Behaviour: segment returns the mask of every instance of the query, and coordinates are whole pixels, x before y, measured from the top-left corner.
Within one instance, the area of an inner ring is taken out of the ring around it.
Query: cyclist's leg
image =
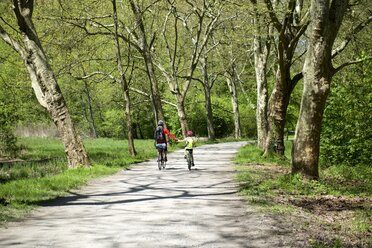
[[[194,162],[193,151],[191,148],[190,152],[192,164],[192,166],[195,166]]]
[[[190,162],[193,167],[194,165],[193,150],[194,149],[187,149],[187,152],[189,155]]]
[[[157,149],[157,161],[161,161],[161,150],[159,149]]]
[[[186,150],[187,154],[187,161],[188,169],[191,170],[192,162],[192,156],[191,158],[192,154],[191,154],[189,149]]]
[[[167,162],[167,146],[166,144],[164,151],[163,149],[164,155],[165,162]]]
[[[163,148],[162,153],[162,157],[163,155],[162,161],[162,165],[163,169],[165,169],[167,160],[166,161],[165,155],[165,151]]]

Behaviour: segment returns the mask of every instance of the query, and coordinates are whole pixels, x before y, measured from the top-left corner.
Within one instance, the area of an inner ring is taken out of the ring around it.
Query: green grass
[[[67,170],[55,175],[38,178],[21,179],[19,180],[11,181],[1,185],[0,190],[0,198],[4,200],[6,204],[11,204],[15,203],[20,204],[34,204],[40,201],[52,199],[61,196],[65,195],[68,190],[77,188],[87,183],[88,180],[98,177],[111,174],[117,172],[120,167],[110,167],[99,165],[95,165],[90,168],[86,168],[80,167],[75,169]]]
[[[246,146],[239,150],[238,154],[235,158],[235,162],[240,164],[253,163],[257,164],[276,165],[285,165],[289,166],[290,164],[290,153],[292,145],[291,141],[286,143],[285,155],[284,157],[280,157],[274,154],[269,154],[265,157],[263,157],[263,151],[259,149],[254,145],[251,144]]]
[[[372,244],[371,236],[372,226],[372,208],[370,204],[372,197],[372,169],[370,165],[353,167],[341,165],[336,165],[320,168],[320,177],[319,181],[307,179],[298,174],[293,176],[290,172],[290,154],[286,152],[286,158],[282,159],[274,155],[263,157],[262,151],[254,145],[248,145],[240,149],[235,159],[237,171],[237,180],[240,185],[240,192],[251,204],[256,206],[263,211],[292,215],[299,211],[304,211],[313,220],[318,220],[319,229],[337,230],[341,225],[346,232],[341,235],[342,241],[336,237],[325,240],[314,240],[309,244],[313,247],[344,247],[347,242],[359,242],[360,247],[367,247]],[[334,222],[327,222],[317,216],[317,211],[328,216],[335,213]],[[335,206],[343,206],[342,211],[335,211],[330,210]],[[291,142],[287,142],[286,151],[290,151]],[[317,210],[312,210],[310,206],[314,206]],[[336,215],[344,215],[342,219]]]
[[[31,162],[27,162],[20,164],[12,164],[4,165],[0,167],[0,183],[4,183],[10,181],[19,179],[32,178],[36,178],[43,177],[60,173],[67,169],[67,165],[64,159],[54,159],[49,161],[41,163]]]
[[[84,139],[84,145],[90,158],[93,163],[106,163],[108,159],[110,164],[117,162],[120,165],[125,165],[145,160],[156,155],[156,150],[154,148],[152,140],[135,140],[135,146],[138,154],[134,157],[129,156],[128,151],[128,145],[126,140],[119,140],[104,138],[97,139]],[[55,158],[66,159],[62,143],[59,139],[45,138],[20,138],[20,145],[25,148],[21,156],[22,159],[36,159]]]
[[[22,148],[21,157],[23,159],[36,159],[34,160],[40,159],[60,157],[65,158],[65,156],[62,142],[58,139],[54,138],[18,138],[19,144]]]
[[[253,145],[247,145],[240,150],[236,156],[235,162],[241,166],[236,167],[240,170],[238,177],[238,181],[242,183],[242,190],[256,191],[262,194],[269,194],[276,190],[280,190],[293,195],[305,195],[309,196],[320,195],[349,196],[368,197],[372,197],[372,170],[370,166],[361,166],[353,167],[341,165],[336,165],[329,167],[320,169],[320,178],[318,181],[314,180],[308,180],[299,175],[290,175],[290,161],[288,157],[282,159],[274,155],[264,158],[260,149]],[[279,172],[283,172],[272,178],[268,178],[267,171],[264,170],[265,166],[274,166]],[[250,165],[260,165],[264,166],[260,170],[250,167]]]

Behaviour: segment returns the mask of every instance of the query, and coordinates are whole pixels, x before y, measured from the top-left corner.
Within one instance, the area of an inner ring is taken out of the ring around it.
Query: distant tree
[[[238,72],[237,71],[236,64],[233,60],[230,66],[226,71],[225,76],[231,98],[232,109],[233,113],[234,125],[234,137],[237,139],[241,138],[242,134],[241,129],[241,120],[239,108],[238,91],[238,87],[237,87],[239,80]]]
[[[0,94],[0,158],[8,157],[13,158],[17,156],[19,151],[19,147],[17,144],[17,139],[14,133],[14,124],[16,121],[17,115],[15,110],[15,106],[12,102],[12,98],[9,98],[9,92],[6,87],[2,87],[2,90]],[[2,94],[6,92],[6,95]],[[0,85],[3,86],[2,83]]]
[[[151,97],[154,109],[155,117],[155,123],[159,120],[164,120],[164,115],[161,100],[158,84],[158,80],[155,71],[154,61],[152,51],[153,39],[155,39],[155,33],[150,41],[148,38],[148,32],[145,25],[144,19],[144,13],[145,9],[142,9],[138,1],[134,0],[129,0],[129,3],[133,12],[135,20],[135,25],[137,28],[137,30],[132,30],[130,31],[132,38],[136,43],[136,48],[140,51],[145,63],[146,70],[151,86]]]
[[[267,73],[268,62],[271,48],[270,29],[272,28],[267,22],[268,16],[260,9],[256,0],[251,0],[251,3],[254,5],[253,10],[253,20],[254,36],[253,47],[255,71],[257,92],[256,109],[257,140],[257,145],[262,149],[266,149],[266,142],[270,142],[271,138],[268,137],[269,133],[269,108],[268,103],[269,99]]]
[[[158,58],[157,65],[160,70],[167,81],[171,92],[176,97],[178,115],[182,133],[185,137],[188,127],[185,108],[186,97],[198,65],[201,59],[204,55],[207,49],[206,47],[210,39],[212,34],[218,25],[219,17],[220,19],[222,5],[220,1],[210,1],[204,0],[201,2],[194,1],[178,2],[168,0],[168,12],[165,16],[162,32],[163,40],[165,44],[166,54],[166,58],[161,60],[159,52],[157,52]],[[213,122],[211,119],[211,107],[208,107],[208,90],[208,85],[204,92],[207,97],[206,102],[208,132],[209,131],[208,137],[214,139]]]
[[[251,6],[247,6],[239,1],[234,1],[225,7],[222,13],[221,22],[218,29],[213,35],[214,44],[220,43],[215,50],[212,50],[211,54],[217,53],[219,63],[215,62],[210,68],[220,67],[220,74],[224,76],[229,94],[230,102],[231,100],[232,117],[234,129],[233,133],[235,138],[241,138],[242,135],[241,106],[247,104],[249,109],[255,109],[255,106],[248,95],[247,88],[254,84],[249,83],[252,71],[248,69],[255,67],[251,65],[250,57],[252,49],[252,29],[250,15],[252,11]],[[246,102],[241,100],[245,98]],[[248,90],[252,92],[254,90]]]
[[[114,29],[114,33],[116,52],[116,57],[117,65],[120,76],[120,83],[122,87],[124,97],[125,109],[125,115],[127,127],[128,150],[130,155],[135,156],[136,152],[134,144],[134,138],[132,121],[131,108],[131,102],[129,92],[129,87],[128,82],[126,78],[125,73],[122,62],[121,56],[121,48],[118,36],[118,20],[117,13],[116,0],[112,0],[113,12]]]
[[[212,78],[209,70],[211,66],[208,60],[208,56],[209,52],[204,52],[200,60],[200,66],[202,77],[203,78],[198,81],[202,84],[203,88],[204,96],[205,105],[204,103],[205,108],[207,123],[208,138],[212,140],[216,138],[215,134],[214,121],[212,107],[212,103],[211,94],[212,88],[217,79],[217,75],[216,75]]]

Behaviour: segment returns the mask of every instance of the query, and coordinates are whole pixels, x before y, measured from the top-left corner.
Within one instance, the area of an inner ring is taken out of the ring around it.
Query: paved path
[[[62,198],[38,209],[24,221],[10,224],[7,229],[0,229],[0,247],[67,247],[102,247],[107,248],[124,247],[222,247],[286,247],[282,242],[289,237],[274,227],[275,221],[258,213],[248,207],[237,194],[237,188],[234,182],[234,169],[231,160],[238,148],[245,144],[244,142],[236,142],[211,145],[207,145],[196,148],[194,152],[196,167],[189,172],[181,150],[168,155],[167,170],[159,171],[154,160],[135,165],[131,169],[103,179],[97,180],[68,197]]]

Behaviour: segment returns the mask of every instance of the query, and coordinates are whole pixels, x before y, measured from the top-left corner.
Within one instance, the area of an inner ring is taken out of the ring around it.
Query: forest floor
[[[260,212],[247,204],[238,192],[239,188],[235,180],[236,170],[232,160],[237,151],[245,142],[234,142],[202,146],[195,149],[194,153],[196,166],[189,172],[183,157],[183,151],[178,151],[168,155],[168,164],[165,170],[158,171],[155,159],[134,165],[128,170],[124,170],[114,175],[93,181],[82,189],[74,191],[68,196],[44,203],[25,219],[10,223],[0,229],[0,247],[258,247],[305,247],[307,242],[302,236],[296,236],[293,227],[276,216]]]

